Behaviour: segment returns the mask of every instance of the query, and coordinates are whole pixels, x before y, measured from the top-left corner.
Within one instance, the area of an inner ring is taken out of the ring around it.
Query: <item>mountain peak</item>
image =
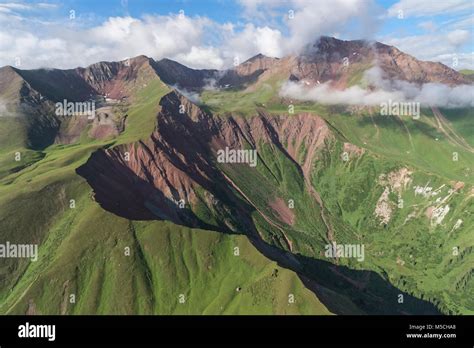
[[[190,90],[202,88],[206,84],[206,80],[215,79],[217,70],[207,69],[193,69],[175,61],[167,58],[164,58],[158,61],[154,61],[152,65],[157,74],[160,76],[161,80],[169,85],[177,85],[182,88],[190,89]]]
[[[128,58],[129,60],[134,61],[140,62],[149,61],[153,59],[145,55],[139,55],[131,58]],[[128,59],[123,60],[125,61]]]
[[[238,75],[243,76],[249,76],[254,74],[258,75],[264,71],[274,66],[279,60],[279,58],[269,57],[259,53],[240,64],[233,69]]]
[[[6,99],[13,99],[19,95],[18,91],[20,90],[23,80],[22,76],[18,73],[17,69],[11,66],[5,66],[0,68],[0,96]]]
[[[415,83],[426,83],[430,82],[447,84],[451,85],[469,83],[466,78],[454,70],[440,63],[421,61],[393,46],[374,41],[360,40],[343,40],[327,36],[321,36],[311,45],[307,46],[305,50],[297,57],[299,66],[291,75],[296,79],[316,82],[335,81],[340,81],[339,87],[345,85],[345,81],[352,75],[356,73],[357,68],[378,65],[388,79],[403,80]]]
[[[139,56],[127,58],[119,61],[102,61],[88,65],[86,68],[76,68],[80,70],[85,69],[93,69],[102,67],[110,67],[108,68],[115,67],[138,67],[144,64],[153,62],[153,59],[148,57],[144,55],[139,55]]]
[[[263,59],[273,59],[273,58],[266,56],[260,53],[259,53],[254,56],[248,59],[241,64],[249,63]]]
[[[13,67],[9,65],[5,65],[7,66],[0,67],[0,73],[3,72],[16,72],[16,68]]]

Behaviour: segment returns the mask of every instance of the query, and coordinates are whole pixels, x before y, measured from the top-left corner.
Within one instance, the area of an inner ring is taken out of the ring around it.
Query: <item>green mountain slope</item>
[[[166,89],[159,80],[137,92],[133,106],[128,111],[129,126],[122,135],[111,142],[92,140],[85,133],[78,144],[51,146],[42,153],[8,144],[23,155],[17,163],[12,155],[5,156],[6,166],[25,166],[20,170],[7,170],[0,186],[1,240],[13,243],[38,243],[40,256],[36,263],[23,259],[2,259],[0,291],[0,311],[5,314],[153,314],[330,314],[313,293],[306,288],[296,274],[279,266],[263,256],[242,236],[223,235],[216,232],[189,229],[165,222],[132,222],[104,211],[93,201],[89,187],[75,172],[76,168],[87,159],[95,149],[146,138],[153,129],[159,99]],[[185,294],[186,300],[182,305],[178,297]],[[74,199],[75,209],[70,208],[70,199]],[[125,255],[125,247],[130,247],[130,256]],[[75,303],[69,303],[72,293],[76,298]],[[235,248],[239,248],[239,256],[234,255]],[[34,161],[29,159],[29,153],[36,157]],[[289,295],[296,300],[289,303]]]

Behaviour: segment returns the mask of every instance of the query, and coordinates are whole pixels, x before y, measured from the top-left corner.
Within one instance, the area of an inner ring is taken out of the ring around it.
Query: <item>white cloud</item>
[[[181,94],[191,101],[196,104],[198,104],[201,102],[199,93],[192,91],[190,91],[184,88],[179,88],[178,85],[172,85],[171,87],[176,90]]]
[[[378,15],[382,9],[371,0],[322,0],[318,1],[298,0],[291,0],[284,2],[268,0],[239,0],[244,7],[244,13],[249,17],[261,18],[266,16],[271,24],[273,17],[267,15],[278,6],[284,15],[284,21],[288,30],[288,36],[281,35],[279,50],[285,54],[297,52],[309,43],[314,43],[320,35],[333,35],[337,32],[344,32],[349,37],[358,38],[371,38],[378,25]],[[353,25],[350,29],[346,27],[357,22],[357,26]],[[292,17],[289,16],[289,11],[292,11]]]
[[[402,11],[404,18],[412,17],[416,17],[451,14],[466,11],[472,11],[473,5],[471,0],[443,0],[439,1],[427,0],[400,0],[400,1],[391,6],[388,10],[388,15],[392,17],[398,16],[400,10]]]
[[[441,54],[433,58],[434,61],[441,62],[450,67],[456,70],[467,69],[474,69],[474,52],[468,53],[451,53]]]
[[[284,2],[267,0],[239,0],[244,8],[244,15],[252,22],[242,22],[220,24],[205,17],[193,17],[174,15],[149,15],[142,18],[127,16],[109,18],[98,25],[90,27],[90,19],[79,16],[71,22],[63,17],[62,22],[47,23],[34,16],[23,17],[25,13],[36,13],[40,8],[49,9],[56,5],[12,2],[0,5],[0,65],[13,65],[17,56],[21,58],[23,68],[53,67],[68,68],[87,65],[104,60],[115,61],[143,54],[157,59],[170,58],[194,68],[212,68],[219,69],[231,67],[236,56],[241,62],[259,53],[269,56],[280,57],[297,52],[309,43],[314,43],[320,35],[340,35],[345,38],[371,38],[375,35],[381,9],[371,0],[289,0]],[[472,18],[464,17],[456,23],[450,23],[451,31],[447,33],[428,32],[429,35],[413,36],[397,39],[390,37],[380,40],[394,45],[420,59],[440,61],[448,65],[456,53],[461,67],[472,67],[469,56],[465,51],[458,52],[459,47],[466,44],[472,35],[472,29],[465,27]],[[412,2],[403,0],[399,3],[408,8],[415,8]],[[450,8],[465,8],[453,0]],[[431,4],[426,6],[434,8],[438,11],[445,7]],[[288,10],[293,10],[294,18],[288,18]],[[425,22],[424,27],[430,29],[430,22]]]
[[[261,53],[268,56],[279,57],[297,53],[308,44],[316,42],[321,35],[334,35],[341,32],[352,38],[368,38],[373,35],[378,24],[378,14],[382,10],[371,0],[322,0],[318,1],[296,0],[290,0],[285,2],[269,0],[238,0],[244,8],[244,18],[255,18],[262,25],[258,26],[250,23],[245,25],[241,31],[237,31],[233,25],[229,25],[223,30],[226,44],[222,47],[227,63],[229,58],[234,54],[242,61],[256,54]],[[273,27],[276,9],[280,10],[278,14],[283,20],[286,27],[284,31]],[[354,20],[358,24],[348,29],[348,24],[353,24]]]
[[[198,69],[209,69],[211,68],[220,69],[224,67],[224,59],[220,56],[220,52],[217,48],[211,47],[200,47],[192,46],[190,50],[185,53],[181,53],[177,54],[174,58],[181,63],[187,66],[191,66]]]
[[[450,32],[446,35],[447,39],[450,43],[452,45],[456,47],[461,45],[465,43],[471,38],[471,34],[470,32],[466,30],[462,30],[458,29]]]
[[[416,102],[423,106],[449,107],[447,108],[474,106],[474,86],[470,85],[463,85],[451,87],[440,83],[427,83],[420,86],[415,84],[404,81],[391,81],[383,79],[380,69],[376,67],[367,71],[364,78],[372,85],[376,87],[374,90],[364,89],[357,85],[341,90],[331,87],[329,82],[311,87],[309,87],[302,83],[289,81],[283,85],[280,91],[280,96],[306,101],[312,101],[323,104],[335,105],[339,104],[346,105],[379,105],[382,103],[387,103],[389,100],[397,102]]]
[[[310,42],[314,42],[319,35],[330,35],[335,32],[344,32],[344,27],[352,21],[357,21],[358,25],[346,30],[347,37],[364,38],[370,38],[378,26],[377,19],[378,8],[372,0],[332,0],[316,2],[301,0],[292,0],[295,9],[294,19],[288,19],[287,22],[290,33],[290,37],[287,46],[290,50],[298,50],[306,44]]]
[[[464,45],[469,43],[472,38],[472,32],[458,29],[453,31],[447,32],[443,34],[438,34],[432,33],[424,35],[418,35],[399,38],[393,38],[387,37],[381,39],[384,43],[395,46],[404,52],[412,55],[419,59],[440,62],[448,66],[456,69],[460,69],[464,68],[473,69],[474,67],[473,53],[463,52],[460,48]],[[453,65],[455,58],[457,59],[457,65]]]
[[[474,13],[469,14],[471,15],[466,16],[462,16],[449,21],[444,23],[445,24],[450,28],[455,29],[464,29],[471,30],[471,32],[473,27],[474,29]]]
[[[1,39],[0,48],[0,65],[12,65],[16,57],[20,57],[22,61],[22,67],[31,68],[46,67],[69,68],[88,65],[102,60],[119,60],[144,54],[158,59],[166,57],[172,59],[178,56],[191,66],[202,67],[207,59],[210,66],[215,65],[220,68],[222,63],[215,49],[202,44],[205,28],[212,24],[208,19],[199,17],[191,18],[177,15],[167,16],[149,16],[139,19],[128,17],[113,17],[96,27],[85,29],[65,25],[55,26],[48,26],[48,32],[31,32],[21,25],[3,28],[0,35]]]
[[[305,101],[313,101],[324,104],[337,105],[335,104],[350,105],[376,105],[388,100],[388,99],[397,100],[401,99],[403,95],[398,92],[387,92],[382,90],[376,91],[371,91],[365,90],[358,86],[353,86],[343,90],[335,90],[329,83],[325,83],[312,87],[308,87],[301,83],[289,81],[283,85],[280,94],[282,96]]]
[[[437,29],[437,25],[432,21],[424,21],[419,23],[418,26],[419,27],[427,31],[432,32],[436,30]]]
[[[23,20],[27,19],[23,16],[23,13],[38,11],[51,10],[57,8],[57,4],[41,3],[32,3],[12,2],[7,3],[0,3],[0,22],[11,20],[11,19],[16,20]]]
[[[224,43],[222,47],[223,52],[223,56],[233,62],[236,56],[241,62],[259,53],[273,57],[279,57],[283,55],[282,46],[282,35],[280,31],[266,27],[257,27],[252,24],[246,24],[242,31],[237,31],[232,27],[226,26],[227,30],[223,32],[223,39]]]
[[[174,15],[168,16],[147,16],[140,20],[130,17],[120,17],[110,18],[100,26],[92,29],[88,31],[84,44],[93,47],[106,48],[107,52],[107,59],[113,60],[125,55],[131,57],[143,54],[149,56],[160,59],[165,57],[172,58],[178,55],[192,54],[196,59],[200,51],[208,54],[207,50],[202,48],[197,50],[196,45],[202,42],[202,38],[206,27],[210,25],[209,19],[198,17],[192,18],[184,16]]]
[[[166,16],[147,16],[141,19],[130,17],[111,17],[98,26],[88,29],[70,25],[48,25],[48,31],[30,31],[21,23],[4,28],[0,33],[0,65],[12,65],[17,57],[21,58],[23,68],[53,67],[60,68],[72,68],[78,66],[85,66],[99,61],[110,60],[119,60],[144,54],[156,59],[167,58],[173,59],[193,68],[211,68],[220,69],[232,66],[235,56],[243,61],[259,53],[271,56],[282,56],[282,35],[279,30],[247,24],[240,30],[236,30],[233,24],[220,25],[204,17],[191,17],[175,15]],[[218,46],[206,44],[206,37],[213,35],[221,40]]]
[[[36,4],[37,7],[41,9],[54,9],[58,7],[57,4],[49,3],[40,3]]]
[[[0,5],[0,10],[1,10],[5,12],[11,12],[17,10],[31,10],[33,7],[30,5],[19,3],[3,3],[1,4]]]

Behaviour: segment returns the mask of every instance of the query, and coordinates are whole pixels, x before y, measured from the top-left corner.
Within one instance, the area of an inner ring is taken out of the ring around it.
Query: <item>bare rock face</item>
[[[271,57],[269,57],[259,54],[238,65],[235,70],[238,74],[242,76],[251,75],[260,70],[266,70],[272,68],[276,63],[277,65],[280,59]]]
[[[376,42],[375,46],[377,53],[377,60],[384,72],[386,72],[388,78],[404,80],[411,82],[422,83],[434,82],[452,85],[471,83],[463,75],[441,63],[421,61],[410,55],[403,53],[395,47]]]
[[[153,59],[143,56],[133,58],[118,62],[102,62],[94,64],[86,68],[79,68],[74,71],[94,90],[95,94],[100,94],[113,99],[118,99],[130,96],[136,90],[143,87],[152,80],[159,78],[154,68],[152,67]]]
[[[192,227],[207,227],[193,212],[199,205],[210,211],[219,212],[221,219],[213,229],[235,231],[239,225],[239,231],[253,231],[253,225],[248,204],[236,195],[229,183],[229,179],[216,160],[218,151],[225,148],[242,149],[249,146],[258,151],[263,142],[281,148],[291,158],[298,161],[298,153],[304,146],[307,150],[305,158],[299,159],[304,171],[310,170],[310,162],[316,150],[321,149],[332,136],[324,120],[316,116],[307,114],[292,117],[272,116],[261,113],[251,118],[231,117],[221,118],[205,112],[177,92],[172,92],[161,99],[161,110],[157,116],[157,127],[148,140],[96,152],[77,172],[86,179],[94,190],[96,200],[106,209],[120,216],[135,219],[161,219]],[[292,221],[286,215],[284,221]],[[180,112],[184,105],[184,113]]]
[[[5,100],[10,100],[19,97],[19,93],[22,87],[24,81],[15,69],[9,66],[4,67],[0,68],[0,96]]]
[[[219,81],[220,86],[228,84],[234,87],[246,87],[255,82],[260,76],[266,72],[273,72],[276,68],[280,66],[280,59],[265,56],[261,54],[258,54],[232,69],[228,70]]]
[[[297,63],[291,69],[292,79],[309,81],[313,83],[319,81],[320,83],[328,81],[340,82],[345,80],[359,69],[366,70],[372,66],[378,65],[384,73],[386,78],[418,83],[437,82],[452,85],[470,83],[467,79],[460,73],[440,63],[420,61],[394,47],[377,42],[369,42],[361,40],[345,41],[327,37],[322,37],[313,45],[308,47],[301,55],[297,56]]]

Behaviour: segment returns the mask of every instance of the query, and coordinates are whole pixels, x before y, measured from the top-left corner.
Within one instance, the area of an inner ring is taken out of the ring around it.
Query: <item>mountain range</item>
[[[474,123],[472,106],[452,108],[422,105],[419,117],[381,114],[377,105],[329,104],[299,99],[281,92],[288,82],[310,89],[325,85],[335,92],[355,88],[376,92],[381,86],[368,78],[375,68],[384,81],[418,86],[438,84],[452,88],[472,85],[470,72],[459,72],[439,63],[422,61],[382,43],[322,37],[299,54],[276,59],[259,54],[228,70],[195,70],[167,58],[157,61],[144,55],[118,62],[100,62],[84,68],[23,70],[9,66],[0,68],[0,241],[39,244],[39,260],[5,259],[0,264],[0,313],[15,314],[474,314],[473,212]],[[224,149],[257,151],[257,166],[218,161],[218,152]],[[95,117],[57,115],[57,102],[94,103]],[[340,254],[328,258],[327,252],[338,245],[364,247],[359,258]]]

